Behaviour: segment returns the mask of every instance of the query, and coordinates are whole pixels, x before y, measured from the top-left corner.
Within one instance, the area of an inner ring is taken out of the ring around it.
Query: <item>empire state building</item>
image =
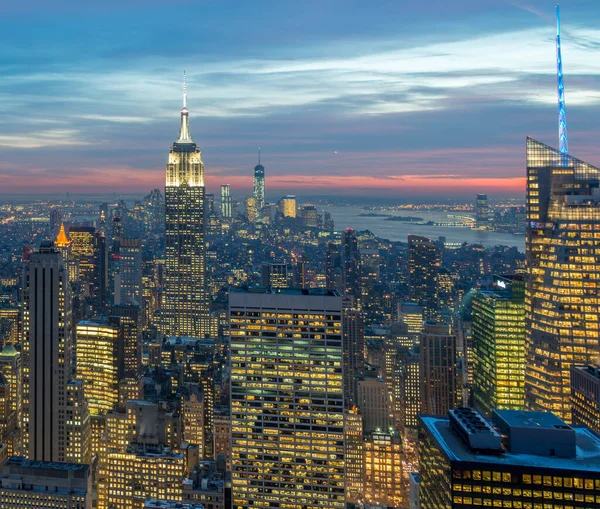
[[[161,323],[161,332],[168,335],[202,337],[209,331],[209,320],[210,308],[206,282],[205,233],[205,219],[204,202],[205,198],[204,171],[200,150],[192,139],[189,128],[189,117],[186,87],[184,82],[184,96],[179,136],[170,149],[166,171],[165,203],[166,209],[166,257],[165,276],[166,284],[163,293]]]

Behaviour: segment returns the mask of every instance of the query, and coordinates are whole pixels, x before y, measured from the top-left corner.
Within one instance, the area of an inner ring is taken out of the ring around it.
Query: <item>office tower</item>
[[[574,425],[585,425],[600,435],[600,367],[597,365],[589,365],[587,366],[572,366],[571,371],[571,389],[572,421]]]
[[[342,325],[343,335],[343,356],[344,378],[344,396],[354,400],[356,395],[355,392],[356,377],[363,373],[365,360],[365,340],[364,331],[365,327],[364,318],[364,314],[360,309],[354,308],[343,308],[343,319]]]
[[[107,323],[88,321],[80,321],[76,327],[76,354],[77,378],[84,381],[84,392],[88,402],[90,414],[94,416],[103,414],[113,409],[118,402],[119,360],[120,356],[119,349],[123,349],[123,344],[121,340],[119,327]]]
[[[527,221],[526,253],[529,275],[526,290],[526,337],[527,355],[525,375],[525,398],[528,409],[551,411],[566,421],[570,421],[570,365],[585,365],[595,362],[600,351],[599,340],[600,312],[597,296],[600,291],[600,275],[596,258],[600,256],[600,238],[595,238],[593,232],[600,226],[600,206],[598,202],[599,170],[583,162],[532,139],[527,138]]]
[[[142,262],[141,239],[137,238],[122,238],[119,247],[119,264],[120,286],[120,296],[119,301],[114,304],[134,304],[141,305],[142,279]]]
[[[495,410],[492,418],[497,431],[478,413],[468,408],[461,408],[450,412],[448,417],[421,416],[420,465],[420,495],[421,507],[429,509],[445,509],[483,507],[542,508],[554,509],[579,508],[592,509],[600,507],[597,490],[600,485],[600,439],[586,427],[572,428],[551,413]]]
[[[384,379],[372,376],[366,376],[362,379],[357,381],[356,397],[357,405],[360,410],[363,417],[363,433],[369,433],[376,431],[388,431],[393,424],[393,417],[390,399],[387,386]]]
[[[170,149],[167,169],[165,195],[166,219],[166,251],[165,282],[160,330],[163,334],[202,337],[208,332],[210,305],[206,283],[204,193],[204,166],[202,162],[200,150],[190,136],[186,93],[184,89],[184,105],[181,111],[181,123],[179,136]]]
[[[182,398],[181,408],[182,410],[183,434],[183,440],[198,447],[199,458],[204,458],[205,440],[205,414],[203,393],[201,387],[195,384],[190,384],[186,386],[186,390]]]
[[[450,325],[442,323],[430,322],[424,322],[424,329],[420,335],[420,365],[421,387],[421,414],[444,415],[451,409],[456,407],[459,388],[459,381],[456,363],[456,336],[452,334]]]
[[[318,228],[319,224],[319,218],[318,213],[316,207],[310,205],[306,205],[298,210],[298,216],[301,222],[301,225],[306,228]]]
[[[481,289],[476,291],[472,303],[474,372],[473,383],[474,402],[477,409],[486,415],[490,415],[493,409],[524,409],[525,335],[524,283],[521,278],[494,276],[494,288],[487,290]]]
[[[278,207],[278,212],[285,218],[296,218],[297,212],[297,206],[296,199],[295,195],[286,195],[279,200]]]
[[[5,438],[1,441],[7,443],[9,456],[17,455],[21,455],[22,439],[23,405],[23,368],[21,355],[12,344],[6,344],[0,353],[0,374],[8,385],[8,393],[6,397],[9,403],[8,413],[14,416],[14,425],[10,426],[13,422],[12,417],[7,417],[6,422],[2,427],[5,433]]]
[[[90,463],[91,459],[91,424],[88,403],[84,393],[83,380],[71,379],[66,385],[66,406],[64,410],[64,427],[58,432],[63,434],[66,445],[65,452],[65,461],[72,463]]]
[[[155,233],[159,231],[164,224],[164,200],[161,191],[158,189],[154,189],[148,195],[144,197],[144,210],[146,233]]]
[[[424,310],[422,306],[414,302],[403,302],[398,304],[398,320],[408,325],[408,331],[412,334],[417,334],[421,332],[423,328],[424,314]]]
[[[409,278],[410,294],[411,300],[416,302],[423,307],[424,317],[425,320],[435,320],[438,315],[437,292],[437,279],[440,261],[436,245],[431,239],[414,235],[408,235],[409,253]]]
[[[24,387],[27,411],[24,419],[28,435],[28,457],[33,460],[48,461],[65,461],[67,447],[65,440],[65,410],[67,403],[67,384],[72,375],[72,363],[73,359],[72,346],[73,337],[70,286],[69,279],[60,255],[51,242],[43,241],[38,252],[33,253],[24,273],[23,289],[24,323]]]
[[[233,507],[246,508],[276,504],[290,508],[315,507],[344,508],[344,430],[342,364],[342,302],[339,293],[320,289],[281,289],[270,291],[264,289],[236,290],[229,293],[231,342],[232,474]]]
[[[55,241],[55,245],[57,249],[62,255],[63,262],[69,274],[70,279],[72,282],[78,280],[78,271],[74,264],[72,259],[71,246],[71,242],[67,236],[65,230],[64,224],[61,224],[58,234]]]
[[[246,220],[251,223],[256,222],[258,218],[257,211],[256,198],[252,196],[247,196],[245,199],[245,208]]]
[[[421,401],[421,377],[420,370],[421,366],[419,345],[415,345],[415,347],[402,355],[400,370],[400,401],[402,402],[400,416],[400,427],[404,433],[409,429],[416,429],[418,425],[417,417],[420,413]]]
[[[353,407],[346,412],[344,423],[345,437],[346,483],[346,502],[357,504],[364,499],[364,464],[363,427],[362,416],[358,411],[358,407]]]
[[[70,226],[69,231],[70,245],[72,257],[78,268],[79,281],[87,283],[90,285],[96,280],[96,273],[95,228],[86,226]]]
[[[56,208],[52,208],[50,212],[50,230],[49,234],[52,239],[57,236],[59,232],[59,228],[62,226],[63,215],[60,209]]]
[[[476,199],[475,210],[475,218],[477,226],[486,227],[489,223],[489,210],[488,199],[487,194],[478,194]]]
[[[364,438],[364,457],[365,501],[370,504],[382,507],[402,507],[405,499],[403,479],[402,456],[402,439],[397,431],[391,432],[387,431],[373,432]]]
[[[326,286],[328,290],[336,290],[343,291],[343,280],[342,263],[339,246],[333,243],[328,243],[326,255]]]
[[[141,330],[141,310],[139,306],[131,304],[125,304],[110,307],[110,320],[111,324],[119,325],[119,341],[121,345],[119,349],[119,378],[126,376],[135,376],[139,373],[141,366],[142,351]]]
[[[221,216],[224,218],[232,218],[232,200],[230,192],[230,184],[221,185]]]
[[[284,263],[262,263],[261,285],[265,287],[280,288],[286,288],[288,285],[288,266]]]
[[[0,506],[4,509],[20,509],[24,508],[33,509],[92,509],[92,482],[91,467],[86,464],[49,462],[30,460],[23,457],[11,457],[4,466],[0,475]]]
[[[109,258],[108,256],[109,248],[106,237],[103,232],[99,231],[94,236],[94,252],[95,274],[93,291],[97,306],[104,308],[108,302],[109,294]]]
[[[294,268],[293,275],[293,286],[296,288],[306,288],[310,286],[309,279],[309,269],[308,269],[310,260],[304,257],[305,256],[300,256],[296,261]]]
[[[264,166],[260,163],[260,148],[258,154],[258,163],[254,169],[254,197],[256,201],[256,206],[257,210],[261,210],[265,204],[265,170]]]
[[[355,231],[348,227],[343,234],[342,245],[342,253],[341,258],[343,273],[343,279],[344,293],[349,296],[353,297],[356,301],[360,301],[360,254],[358,248],[358,243]]]

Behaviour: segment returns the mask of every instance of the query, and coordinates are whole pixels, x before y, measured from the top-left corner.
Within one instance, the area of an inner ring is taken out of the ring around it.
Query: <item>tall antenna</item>
[[[183,108],[187,108],[187,85],[186,76],[186,72],[184,69],[183,82]]]
[[[260,147],[258,147],[258,165],[260,165]]]
[[[557,36],[556,40],[557,54],[557,74],[558,96],[559,129],[559,147],[562,154],[568,154],[568,140],[566,116],[566,111],[562,64],[561,46],[560,37],[561,26],[560,23],[560,8],[558,2],[556,6],[557,26]]]

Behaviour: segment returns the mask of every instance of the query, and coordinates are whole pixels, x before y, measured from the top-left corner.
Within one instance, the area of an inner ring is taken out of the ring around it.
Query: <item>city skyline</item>
[[[311,10],[265,2],[261,7],[177,3],[188,15],[167,28],[180,36],[176,38],[154,36],[171,3],[156,1],[139,9],[136,1],[124,7],[110,1],[101,8],[61,1],[50,10],[40,3],[28,18],[30,38],[21,42],[13,32],[22,13],[18,6],[3,7],[4,35],[8,39],[0,59],[6,78],[0,88],[0,147],[4,156],[0,168],[0,185],[4,193],[135,192],[162,186],[165,158],[160,148],[170,141],[180,97],[181,73],[187,69],[191,109],[197,119],[196,136],[205,156],[207,192],[216,192],[221,184],[230,183],[234,195],[250,194],[257,147],[262,147],[270,194],[321,194],[328,189],[340,194],[432,194],[461,195],[485,192],[491,195],[524,195],[522,152],[525,134],[556,146],[556,93],[553,2],[464,1],[452,4],[438,2],[422,7],[382,3],[375,6],[332,2]],[[563,4],[563,58],[572,155],[594,162],[600,155],[593,143],[598,134],[593,119],[600,105],[592,56],[600,36],[590,21],[599,9],[580,0]],[[200,15],[195,31],[186,29]],[[460,129],[454,126],[457,115],[462,119]]]

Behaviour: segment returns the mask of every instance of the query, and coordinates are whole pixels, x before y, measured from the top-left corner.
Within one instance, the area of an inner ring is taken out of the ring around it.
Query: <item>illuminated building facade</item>
[[[343,287],[345,295],[353,297],[355,301],[355,306],[360,306],[360,276],[361,272],[360,263],[360,253],[358,247],[358,241],[356,237],[356,233],[352,228],[347,228],[343,234],[342,243],[342,250],[341,259],[343,274]]]
[[[96,262],[95,243],[94,239],[96,231],[94,227],[80,226],[71,226],[69,229],[70,245],[71,253],[74,261],[77,265],[78,280],[87,282],[92,284],[96,277]]]
[[[252,223],[256,222],[258,218],[257,207],[257,202],[255,197],[251,196],[247,196],[245,199],[245,206],[246,218],[248,222]]]
[[[450,325],[430,321],[424,323],[424,329],[420,336],[420,365],[421,387],[421,414],[444,415],[451,409],[457,407],[457,398],[459,386],[459,381],[456,360],[456,336],[452,334]]]
[[[142,305],[141,297],[142,289],[142,263],[141,238],[121,238],[119,246],[119,269],[120,289],[119,302],[115,300],[115,304],[131,304]]]
[[[408,429],[416,429],[418,425],[418,416],[420,412],[421,398],[420,399],[421,387],[421,378],[420,371],[421,363],[420,358],[419,345],[416,345],[413,349],[405,353],[402,357],[400,372],[400,402],[401,400],[400,422],[401,428],[404,432]]]
[[[6,424],[6,429],[5,440],[8,446],[8,456],[21,455],[22,439],[23,405],[23,368],[21,355],[12,344],[6,344],[0,353],[0,373],[8,384],[9,392],[7,396],[9,401],[9,413],[14,415],[14,425],[11,429],[12,418],[8,418]]]
[[[571,389],[572,419],[574,425],[585,425],[600,435],[600,367],[597,365],[589,365],[587,366],[572,366],[571,373]]]
[[[342,299],[338,293],[320,289],[310,290],[274,289],[232,290],[229,295],[231,340],[232,470],[232,496],[234,509],[274,505],[291,508],[345,508],[343,383],[342,378]]]
[[[91,467],[85,464],[49,462],[28,460],[23,457],[11,457],[4,466],[0,475],[0,506],[4,509],[48,509],[92,509],[92,484]]]
[[[66,390],[66,406],[64,410],[64,429],[58,433],[64,435],[64,441],[66,445],[65,456],[65,461],[73,463],[90,463],[91,457],[91,424],[88,403],[84,393],[83,380],[72,379],[67,383]]]
[[[425,237],[413,235],[408,235],[409,253],[409,278],[410,294],[411,300],[423,306],[424,320],[436,320],[438,315],[437,290],[437,284],[438,272],[440,265],[440,260],[437,248],[434,242],[430,239]]]
[[[402,441],[398,432],[391,433],[387,431],[383,432],[374,432],[364,438],[364,457],[365,501],[369,504],[390,507],[402,507],[405,499],[403,480],[402,455]]]
[[[254,178],[253,182],[254,186],[254,197],[256,201],[256,209],[260,210],[264,207],[265,203],[265,170],[264,166],[260,163],[260,150],[259,148],[258,163],[254,169]]]
[[[284,263],[264,263],[262,266],[261,283],[263,287],[282,288],[286,288],[288,285],[288,266]]]
[[[455,410],[447,417],[421,416],[420,447],[420,487],[419,494],[421,507],[429,509],[461,509],[481,507],[501,507],[524,509],[592,509],[600,507],[600,439],[586,427],[572,428],[551,413],[502,410],[494,411],[494,423],[498,432],[478,412],[465,408]]]
[[[477,290],[472,302],[472,324],[474,364],[473,393],[476,407],[484,414],[490,415],[493,409],[524,409],[525,338],[524,283],[519,279],[495,277],[494,289],[488,290]]]
[[[278,207],[279,211],[283,216],[285,218],[296,218],[297,212],[297,204],[295,195],[286,195],[279,200]]]
[[[31,460],[52,461],[65,461],[67,451],[66,436],[63,431],[65,426],[65,410],[67,403],[67,384],[73,373],[72,365],[73,357],[72,346],[73,338],[72,307],[69,278],[60,254],[51,242],[45,241],[37,252],[31,254],[31,259],[25,270],[23,284],[24,336],[23,354],[24,358],[24,395],[25,405],[24,424],[27,428],[28,456]]]
[[[232,208],[232,201],[230,189],[230,184],[225,184],[221,186],[221,216],[224,218],[231,218],[233,214]]]
[[[359,414],[357,407],[352,407],[345,415],[344,427],[345,431],[346,490],[346,502],[357,504],[364,499],[364,468],[363,423],[362,415]]]
[[[398,305],[398,320],[406,324],[407,324],[409,333],[416,334],[420,333],[423,328],[423,307],[416,303],[410,302],[403,302]]]
[[[525,391],[526,407],[532,410],[549,410],[568,422],[571,418],[570,385],[570,370],[572,365],[587,365],[596,361],[600,347],[599,339],[600,313],[598,295],[600,291],[600,272],[597,267],[600,256],[600,176],[597,168],[528,137],[527,142],[527,220],[526,253],[529,276],[526,291],[526,334],[527,356],[525,376]]]
[[[122,346],[118,349],[119,357],[119,376],[137,377],[141,367],[142,348],[141,333],[141,309],[138,305],[132,304],[113,305],[110,309],[110,324],[119,327],[120,342]]]
[[[183,433],[183,440],[191,444],[198,446],[199,454],[200,459],[204,457],[205,441],[205,412],[202,391],[200,387],[194,385],[190,385],[186,393],[182,398],[182,402],[181,407],[182,411]]]
[[[203,337],[208,330],[210,309],[206,283],[205,236],[205,224],[204,205],[205,201],[204,170],[200,150],[192,139],[189,129],[189,115],[187,107],[187,97],[184,91],[184,105],[181,111],[181,122],[179,136],[170,149],[166,172],[165,202],[166,216],[166,231],[165,286],[162,305],[161,330],[162,334]]]
[[[76,331],[76,342],[77,346],[76,353],[77,378],[84,381],[84,391],[88,402],[90,414],[94,416],[103,414],[113,409],[118,402],[119,376],[119,348],[123,347],[119,332],[119,327],[105,323],[82,321],[77,324]]]

